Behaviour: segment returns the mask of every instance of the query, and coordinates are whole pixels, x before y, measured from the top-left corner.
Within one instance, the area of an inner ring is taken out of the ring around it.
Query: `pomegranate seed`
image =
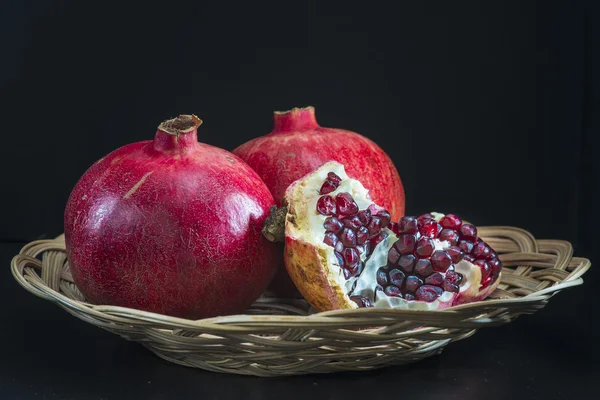
[[[491,253],[491,248],[483,241],[479,241],[474,247],[472,253],[473,256],[477,259],[485,259],[489,257]]]
[[[345,227],[350,228],[354,230],[356,230],[363,226],[358,216],[351,216],[349,217],[343,218],[342,222]]]
[[[349,271],[350,277],[353,277],[358,275],[361,273],[364,266],[362,262],[357,262],[356,264],[349,266],[348,266],[345,268]]]
[[[415,260],[416,260],[415,256],[411,254],[406,254],[408,255],[403,255],[399,258],[398,262],[398,266],[400,266],[407,274],[412,272],[415,264]]]
[[[482,282],[487,279],[490,275],[491,271],[491,267],[490,266],[485,260],[479,259],[477,260],[476,260],[474,264],[478,266],[481,270],[482,278],[481,277]]]
[[[425,223],[431,220],[434,220],[434,216],[432,214],[428,213],[424,214],[423,214],[418,217],[417,218],[418,226],[419,228]]]
[[[463,259],[468,262],[472,263],[476,260],[475,259],[472,255],[468,254],[466,254]]]
[[[357,271],[356,275],[360,275],[363,272],[364,268],[364,263],[362,261],[357,264],[358,269],[358,273]]]
[[[385,232],[381,232],[377,235],[371,240],[371,245],[372,243],[373,247],[380,243],[380,242],[384,240],[388,237],[388,233],[384,231]]]
[[[420,227],[419,231],[423,237],[424,236],[429,237],[433,239],[437,237],[441,231],[442,229],[441,225],[434,220],[431,220],[426,222]]]
[[[384,293],[389,296],[394,297],[402,297],[402,295],[400,289],[397,287],[392,285],[385,287]]]
[[[444,272],[449,268],[452,262],[450,255],[446,252],[442,250],[436,250],[431,257],[431,262],[435,271]]]
[[[460,290],[459,286],[453,283],[446,280],[445,280],[442,285],[443,290],[449,292],[453,292],[458,293]]]
[[[355,249],[351,248],[345,248],[343,251],[343,256],[345,263],[346,266],[351,266],[357,264],[360,260],[358,253]]]
[[[329,172],[327,176],[327,178],[328,180],[333,182],[338,185],[341,183],[342,179],[338,175],[333,172]]]
[[[391,284],[392,284],[396,286],[401,287],[404,281],[405,275],[401,270],[397,269],[392,269],[389,273],[389,277]]]
[[[350,299],[356,303],[360,308],[370,308],[374,307],[370,300],[367,298],[363,296],[351,296]]]
[[[409,292],[413,293],[424,283],[421,279],[416,276],[409,276],[406,278],[405,287],[406,291]]]
[[[397,249],[393,247],[389,250],[388,255],[388,263],[392,265],[396,265],[401,255],[397,250]]]
[[[489,276],[489,277],[482,281],[481,283],[484,288],[490,285],[493,281],[493,280],[492,276]]]
[[[408,301],[415,300],[415,296],[413,294],[409,293],[405,293],[404,298],[404,299]]]
[[[464,253],[459,247],[455,246],[452,246],[445,250],[450,256],[452,261],[452,263],[456,264],[460,262],[463,258],[464,257]]]
[[[335,252],[334,250],[334,254],[337,260],[337,265],[340,266],[340,267],[344,265],[344,261],[343,257],[339,251],[338,253],[337,249]]]
[[[338,193],[335,199],[335,205],[336,203],[338,213],[344,215],[354,215],[358,213],[359,209],[357,204],[348,192]]]
[[[477,237],[477,229],[474,225],[470,224],[465,224],[460,227],[459,233],[460,231],[461,238],[466,239],[470,241],[474,241]]]
[[[417,220],[413,217],[405,217],[401,218],[398,224],[398,231],[399,233],[403,233],[416,234],[418,230]]]
[[[362,224],[366,226],[370,222],[371,218],[371,211],[368,209],[367,209],[360,211],[358,214],[358,216]]]
[[[359,254],[365,253],[368,255],[370,254],[370,250],[371,250],[369,241],[368,243],[367,241],[365,244],[359,245],[356,246],[356,250],[360,253]]]
[[[448,282],[456,285],[460,285],[460,282],[461,284],[463,278],[462,274],[458,273],[453,270],[450,270],[446,272],[446,274],[445,281],[449,281]]]
[[[432,274],[433,272],[433,268],[431,264],[430,260],[424,259],[419,259],[416,263],[415,265],[414,272],[422,277],[426,277]]]
[[[344,228],[341,233],[339,237],[340,240],[345,247],[355,247],[357,243],[356,236],[355,232],[352,230],[348,228]]]
[[[443,292],[441,288],[433,286],[427,285],[423,285],[418,288],[414,296],[419,300],[427,302],[431,302],[437,299]]]
[[[332,197],[328,195],[327,195],[320,197],[318,201],[316,207],[318,212],[323,215],[332,215],[336,214],[336,203]]]
[[[491,272],[494,277],[497,277],[501,271],[502,265],[499,259],[495,257],[494,257],[489,260],[488,259],[488,263],[491,268]]]
[[[393,232],[397,235],[398,235],[398,224],[394,222],[390,222],[387,227]]]
[[[350,271],[348,269],[344,268],[343,269],[342,268],[343,272],[343,273],[346,280],[350,279],[352,277]]]
[[[444,281],[444,277],[441,273],[437,272],[436,272],[426,278],[425,281],[426,284],[436,286],[440,286],[442,285]]]
[[[338,240],[337,236],[332,232],[328,232],[327,234],[326,232],[323,242],[326,244],[332,247],[335,247],[336,243],[337,245]]]
[[[439,236],[439,240],[442,241],[447,241],[449,242],[451,246],[453,246],[457,244],[459,240],[459,236],[457,232],[453,230],[449,229],[444,229],[440,232]]]
[[[381,224],[382,228],[385,227],[387,227],[390,222],[391,218],[391,217],[388,211],[386,210],[382,210],[377,213],[377,215],[381,220]]]
[[[445,228],[453,230],[457,230],[461,227],[462,223],[462,220],[457,216],[453,214],[446,214],[445,216],[441,218],[440,223],[441,224],[443,228]]]
[[[389,281],[388,275],[384,268],[382,267],[377,270],[376,276],[378,284],[384,286],[388,285]]]
[[[381,218],[377,216],[373,216],[370,221],[367,227],[371,236],[372,237],[376,235],[380,232],[382,228],[381,221],[382,223]]]
[[[343,227],[343,225],[341,221],[335,217],[328,217],[325,221],[323,225],[327,232],[339,233]]]
[[[369,236],[369,232],[367,228],[362,226],[358,229],[358,230],[356,234],[357,242],[357,244],[362,245],[366,242]]]
[[[405,234],[405,235],[400,236],[398,241],[394,245],[400,254],[410,254],[414,252],[416,243],[416,235]]]
[[[418,256],[425,257],[430,257],[433,252],[435,247],[435,243],[434,242],[431,238],[427,237],[421,237],[418,241],[416,247],[416,253]]]
[[[465,240],[461,240],[458,245],[459,248],[466,254],[471,253],[471,250],[472,252],[474,246],[473,242],[472,242]]]
[[[328,180],[324,182],[320,189],[319,193],[322,194],[327,194],[332,192],[336,190],[338,185],[333,182],[329,180]]]

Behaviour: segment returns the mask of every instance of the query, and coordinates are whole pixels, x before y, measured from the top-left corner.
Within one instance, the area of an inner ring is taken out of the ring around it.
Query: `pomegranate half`
[[[268,189],[254,171],[236,156],[225,150],[198,142],[197,129],[201,122],[195,115],[183,115],[160,124],[153,140],[134,143],[119,148],[98,161],[83,175],[72,191],[65,210],[65,234],[67,254],[75,283],[91,303],[123,306],[185,318],[202,318],[243,312],[266,288],[273,276],[278,257],[277,247],[262,236],[261,229],[274,201]]]
[[[284,259],[287,271],[306,300],[318,311],[364,307],[434,310],[486,298],[500,283],[501,263],[495,251],[477,235],[476,228],[452,214],[431,213],[417,217],[402,217],[397,224],[391,221],[389,212],[373,202],[368,191],[358,180],[352,179],[346,174],[343,165],[336,162],[329,162],[292,184],[286,192],[284,202],[287,208],[285,219],[285,246]]]
[[[389,211],[392,218],[396,220],[404,215],[405,205],[404,189],[398,172],[390,158],[376,143],[357,133],[346,130],[322,127],[317,123],[314,107],[292,109],[288,111],[274,113],[274,128],[269,134],[249,141],[232,151],[252,167],[269,187],[278,206],[282,204],[285,192],[289,185],[317,168],[327,161],[334,160],[344,165],[348,175],[360,181],[369,189],[374,201]],[[281,296],[293,296],[296,291],[282,264],[271,286],[272,291]]]

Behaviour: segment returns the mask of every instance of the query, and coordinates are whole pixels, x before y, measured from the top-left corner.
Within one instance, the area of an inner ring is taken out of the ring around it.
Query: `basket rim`
[[[124,307],[107,305],[97,305],[72,299],[48,286],[40,279],[34,280],[24,274],[23,263],[40,261],[36,258],[25,253],[34,246],[44,246],[44,250],[40,252],[52,250],[65,251],[64,233],[53,239],[38,240],[27,243],[11,261],[11,271],[14,278],[21,286],[34,295],[57,303],[64,308],[86,313],[93,317],[128,324],[133,323],[157,327],[164,326],[170,328],[176,326],[180,329],[195,329],[237,332],[251,331],[256,333],[256,328],[272,329],[299,326],[306,329],[310,325],[346,328],[358,328],[373,325],[373,319],[398,320],[411,320],[434,321],[439,318],[445,318],[444,326],[448,325],[447,321],[451,315],[464,326],[465,318],[473,318],[473,327],[485,326],[485,317],[479,320],[475,317],[491,309],[522,308],[541,303],[545,304],[549,299],[562,290],[583,284],[583,276],[591,266],[591,260],[581,257],[572,257],[572,245],[568,241],[560,240],[536,239],[527,231],[521,228],[506,226],[481,226],[480,231],[488,235],[507,230],[520,233],[534,245],[531,252],[508,252],[512,256],[540,255],[540,248],[562,246],[565,250],[563,259],[556,262],[576,264],[566,278],[551,286],[520,297],[499,299],[488,299],[455,306],[442,310],[431,311],[427,310],[382,309],[370,308],[318,312],[308,315],[270,315],[240,314],[221,316],[194,320],[169,316],[157,313]],[[286,299],[265,297],[257,301],[268,305],[269,299],[281,301]],[[288,299],[291,304],[304,299]]]

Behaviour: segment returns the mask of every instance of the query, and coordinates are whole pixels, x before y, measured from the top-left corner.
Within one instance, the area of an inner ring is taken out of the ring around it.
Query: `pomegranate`
[[[281,205],[286,190],[291,183],[313,171],[324,163],[333,160],[343,164],[349,176],[360,181],[369,188],[374,201],[388,210],[393,218],[397,219],[404,215],[405,200],[403,186],[397,170],[388,155],[376,144],[360,134],[345,130],[321,127],[316,120],[314,107],[294,108],[288,111],[274,113],[274,128],[270,134],[250,140],[232,151],[245,161],[253,168],[268,186],[277,204]]]
[[[274,201],[268,189],[254,171],[236,156],[222,149],[198,142],[197,129],[201,122],[195,115],[183,115],[160,124],[153,140],[129,144],[112,152],[89,168],[73,189],[65,210],[65,236],[67,253],[75,283],[91,303],[123,306],[185,318],[201,318],[242,312],[259,297],[274,275],[278,255],[276,246],[262,236],[261,229]]]
[[[375,202],[388,210],[395,221],[404,215],[405,201],[403,185],[394,164],[385,152],[374,142],[359,134],[346,130],[320,127],[316,120],[314,107],[292,109],[288,111],[274,113],[274,127],[271,133],[249,141],[232,151],[249,164],[265,182],[271,191],[277,204],[281,205],[287,188],[293,182],[314,170],[325,162],[333,160],[344,164],[349,176],[358,180],[368,187]],[[295,291],[281,263],[281,267],[271,287],[274,292],[282,296],[292,296]]]
[[[435,310],[486,298],[498,286],[502,266],[496,252],[478,236],[476,227],[462,221],[457,215],[433,213],[416,217],[403,217],[396,223],[392,222],[389,212],[373,202],[367,189],[357,180],[351,178],[345,173],[344,166],[336,162],[329,162],[292,184],[286,192],[284,202],[287,207],[285,219],[285,246],[284,259],[287,270],[301,293],[314,308],[320,311],[349,308],[366,307]]]

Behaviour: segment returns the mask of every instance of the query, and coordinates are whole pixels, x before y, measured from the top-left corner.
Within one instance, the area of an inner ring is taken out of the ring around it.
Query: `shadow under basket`
[[[439,311],[410,311],[394,309],[373,309],[343,310],[314,313],[304,300],[263,297],[250,307],[245,314],[198,320],[187,320],[127,308],[86,303],[84,297],[73,282],[66,255],[64,237],[28,243],[13,259],[11,265],[13,276],[27,290],[40,297],[54,302],[78,318],[130,340],[137,341],[164,359],[181,365],[219,372],[261,376],[276,376],[366,370],[414,362],[439,353],[448,343],[470,337],[478,328],[498,326],[510,322],[522,314],[531,314],[544,307],[550,299],[561,290],[582,284],[582,275],[591,267],[588,259],[572,257],[572,244],[558,240],[537,240],[527,231],[510,227],[481,227],[478,234],[497,251],[504,266],[500,285],[488,299]]]

